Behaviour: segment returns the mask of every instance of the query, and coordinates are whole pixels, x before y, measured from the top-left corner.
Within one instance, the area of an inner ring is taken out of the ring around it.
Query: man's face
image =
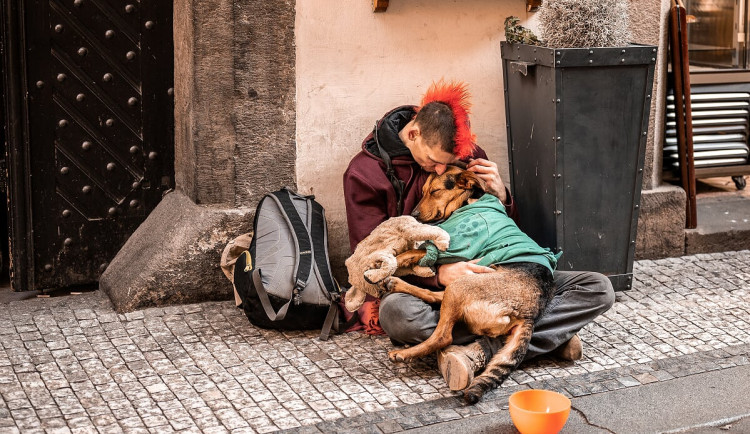
[[[444,173],[448,165],[453,163],[457,160],[454,155],[441,149],[440,144],[431,144],[424,140],[423,136],[417,132],[411,142],[407,144],[415,161],[427,172],[434,172],[441,176]]]

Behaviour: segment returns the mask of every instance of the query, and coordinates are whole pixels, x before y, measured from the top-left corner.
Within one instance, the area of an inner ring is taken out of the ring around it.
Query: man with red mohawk
[[[439,81],[430,85],[419,106],[400,106],[390,111],[375,123],[373,130],[364,140],[361,151],[352,159],[344,175],[344,189],[351,250],[377,226],[390,217],[410,214],[422,196],[422,187],[431,172],[442,174],[450,164],[462,161],[486,183],[488,192],[504,204],[509,216],[518,221],[517,211],[512,197],[502,181],[496,164],[488,160],[485,151],[478,147],[470,128],[470,97],[465,83]],[[577,332],[596,317],[610,308],[614,302],[614,292],[609,279],[599,273],[587,272],[554,271],[556,291],[544,314],[536,324],[525,360],[550,352],[566,360],[579,360],[582,356],[582,345]],[[379,300],[379,323],[395,345],[414,344],[424,341],[433,333],[439,319],[439,308],[407,294],[391,293]],[[453,344],[438,354],[438,363],[441,373],[452,390],[463,390],[473,379],[475,372],[483,368],[497,349],[503,345],[502,338],[494,339],[472,335],[462,323],[453,328]],[[440,265],[431,279],[408,276],[407,280],[422,287],[443,288],[461,275],[494,271],[471,261]],[[378,309],[378,300],[369,298],[364,309]],[[381,329],[376,324],[370,324],[365,330],[374,334]]]

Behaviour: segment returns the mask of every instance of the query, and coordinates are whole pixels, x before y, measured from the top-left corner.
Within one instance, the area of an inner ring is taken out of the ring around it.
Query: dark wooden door
[[[173,186],[173,74],[172,1],[161,0],[4,0],[4,37],[9,48],[4,56],[7,63],[18,74],[6,73],[6,116],[9,134],[9,194],[11,226],[12,284],[16,290],[54,288],[93,283],[132,233],[161,199],[163,192]]]

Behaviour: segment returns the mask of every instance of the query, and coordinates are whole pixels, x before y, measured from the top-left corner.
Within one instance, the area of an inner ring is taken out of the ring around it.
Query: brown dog
[[[394,362],[408,361],[438,351],[452,343],[452,329],[457,322],[464,321],[472,333],[492,337],[507,336],[505,344],[492,358],[481,375],[477,376],[463,393],[467,402],[476,403],[485,392],[501,384],[523,359],[528,347],[535,321],[543,312],[554,291],[553,275],[547,267],[531,262],[516,262],[500,266],[493,266],[497,272],[469,275],[458,279],[446,287],[443,292],[435,292],[412,285],[396,277],[390,277],[386,284],[391,291],[410,294],[430,303],[442,303],[439,322],[434,332],[426,341],[409,348],[390,351],[389,358]],[[419,220],[426,223],[445,219],[462,206],[474,201],[484,193],[483,183],[474,173],[451,166],[443,175],[432,174],[425,183],[422,200],[418,204],[413,214]],[[425,250],[410,250],[396,257],[400,266],[409,267],[417,263],[425,254]]]

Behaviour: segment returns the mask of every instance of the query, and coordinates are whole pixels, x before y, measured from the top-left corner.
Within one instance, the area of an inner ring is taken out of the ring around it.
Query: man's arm
[[[348,169],[344,175],[344,193],[351,252],[353,252],[359,242],[370,234],[377,226],[388,218],[387,212],[386,195],[376,189],[364,179]]]

